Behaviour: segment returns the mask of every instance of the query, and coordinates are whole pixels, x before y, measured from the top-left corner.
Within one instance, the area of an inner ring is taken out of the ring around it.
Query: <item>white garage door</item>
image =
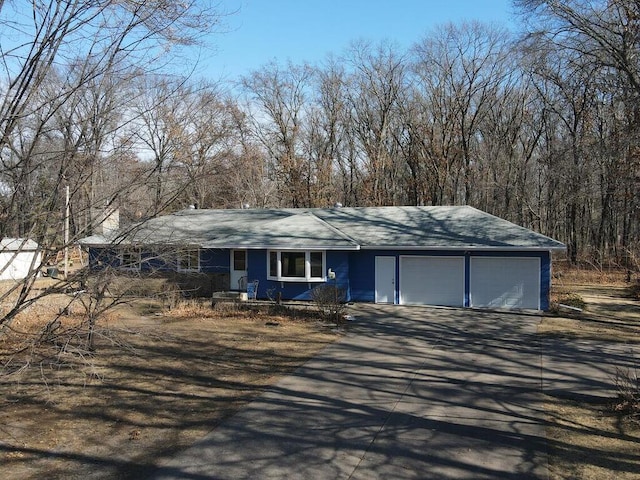
[[[540,258],[508,258],[472,257],[470,265],[470,303],[472,307],[516,308],[529,309],[539,309],[540,289]]]
[[[400,260],[400,303],[407,305],[418,305],[463,306],[464,298],[464,257],[437,257],[403,256]]]

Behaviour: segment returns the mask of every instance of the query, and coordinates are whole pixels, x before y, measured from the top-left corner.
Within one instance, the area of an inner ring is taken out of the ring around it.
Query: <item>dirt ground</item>
[[[131,479],[143,477],[161,460],[188,446],[256,396],[281,376],[290,372],[342,334],[335,325],[307,318],[297,319],[234,310],[218,311],[193,306],[162,313],[153,305],[137,304],[133,307],[121,308],[99,325],[96,353],[89,355],[72,346],[78,339],[68,339],[69,335],[59,335],[51,340],[59,344],[33,353],[31,364],[25,369],[24,354],[14,357],[0,378],[2,405],[0,412],[0,477],[14,480],[39,478],[56,479]],[[1,363],[7,364],[10,341],[5,339],[0,345]],[[56,332],[71,331],[75,320],[72,314]],[[15,329],[25,329],[37,319],[23,321]]]
[[[549,449],[550,480],[580,479],[589,480],[623,480],[640,479],[640,424],[619,412],[616,407],[619,403],[612,390],[612,398],[593,403],[548,397],[546,403],[548,425],[547,434]],[[640,301],[631,297],[631,286],[624,282],[624,274],[586,274],[582,272],[567,272],[556,280],[552,298],[557,301],[580,299],[584,304],[581,312],[561,307],[556,314],[545,316],[539,328],[539,334],[563,336],[570,342],[573,337],[615,342],[640,342]],[[638,372],[629,372],[634,376],[640,374],[640,364]]]

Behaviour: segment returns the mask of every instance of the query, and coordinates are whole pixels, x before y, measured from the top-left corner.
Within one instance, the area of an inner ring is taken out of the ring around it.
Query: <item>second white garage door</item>
[[[462,307],[464,302],[464,257],[441,257],[401,256],[400,261],[400,304],[411,305],[433,305]]]
[[[471,257],[470,266],[470,302],[472,307],[540,309],[540,258]]]

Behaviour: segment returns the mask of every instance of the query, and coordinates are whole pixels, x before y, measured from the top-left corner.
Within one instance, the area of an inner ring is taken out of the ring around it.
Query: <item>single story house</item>
[[[348,301],[399,304],[546,310],[549,306],[552,252],[565,250],[565,244],[469,206],[438,206],[428,207],[395,207],[206,210],[190,209],[152,219],[126,231],[115,232],[110,238],[98,235],[83,239],[81,243],[89,250],[91,268],[98,269],[107,265],[142,271],[160,270],[221,274],[225,279],[225,289],[243,290],[248,282],[258,281],[257,299],[271,297],[276,293],[284,299],[309,300],[314,286],[328,283],[344,290]]]
[[[26,278],[32,272],[39,269],[41,265],[41,254],[37,243],[30,239],[16,238],[5,238],[0,241],[0,280],[18,280]]]

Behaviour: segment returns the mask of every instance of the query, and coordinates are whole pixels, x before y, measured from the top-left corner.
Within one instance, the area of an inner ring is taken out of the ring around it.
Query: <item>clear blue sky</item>
[[[420,39],[435,26],[450,22],[474,20],[499,23],[509,28],[513,23],[511,0],[219,0],[220,9],[234,13],[225,18],[223,31],[210,38],[216,51],[205,53],[200,65],[200,72],[211,78],[225,77],[231,81],[273,60],[283,64],[290,60],[295,63],[306,61],[312,64],[322,61],[329,52],[337,56],[343,53],[351,41],[363,39],[375,42],[386,40],[397,43],[401,48],[406,48]]]

